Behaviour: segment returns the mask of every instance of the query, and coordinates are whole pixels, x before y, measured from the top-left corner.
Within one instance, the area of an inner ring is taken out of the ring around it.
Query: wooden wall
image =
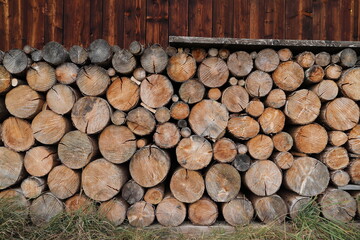
[[[112,44],[117,44],[122,47],[127,47],[131,41],[138,40],[144,43],[160,43],[165,46],[169,35],[216,37],[300,39],[359,40],[360,28],[360,4],[358,0],[90,0],[0,0],[0,49],[5,50],[24,47],[25,43],[40,49],[46,42],[54,40],[62,43],[67,47],[75,44],[88,46],[91,41],[98,38],[104,38]]]

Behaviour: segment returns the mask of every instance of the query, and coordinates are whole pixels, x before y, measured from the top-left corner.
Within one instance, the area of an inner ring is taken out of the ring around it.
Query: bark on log
[[[65,208],[66,212],[71,214],[72,213],[76,212],[85,213],[91,212],[93,206],[92,202],[89,198],[84,195],[80,194],[75,194],[75,195],[69,198],[65,201]]]
[[[249,190],[258,196],[269,196],[275,193],[279,190],[282,183],[282,173],[278,167],[272,161],[266,160],[260,160],[253,163],[245,174],[244,181]]]
[[[144,201],[140,201],[129,207],[128,211],[127,212],[127,217],[130,225],[135,227],[142,228],[146,227],[152,224],[155,219],[155,210],[153,205],[148,203]]]
[[[302,196],[315,196],[323,192],[327,188],[330,179],[329,172],[326,166],[322,163],[314,158],[308,157],[300,157],[295,159],[295,160],[291,168],[285,172],[284,180],[283,180],[286,187]]]
[[[214,159],[221,163],[227,163],[232,162],[235,158],[237,154],[237,147],[235,143],[231,139],[227,138],[222,138],[218,140],[215,143],[213,147]]]
[[[76,64],[81,65],[85,64],[87,61],[89,56],[88,51],[83,48],[83,47],[76,45],[75,45],[71,47],[69,51],[69,56],[71,61]]]
[[[169,109],[165,107],[160,107],[162,108],[158,108],[155,113],[155,119],[160,123],[164,123],[170,120],[171,116],[170,114],[170,110]]]
[[[318,153],[322,152],[325,148],[327,144],[328,140],[328,136],[326,131],[325,128],[320,125],[316,123],[312,123],[314,124],[310,124],[293,128],[290,132],[291,135],[294,141],[294,145],[297,150],[304,153],[309,154]]]
[[[170,189],[175,198],[180,201],[186,203],[192,203],[197,201],[202,197],[205,190],[205,185],[204,180],[202,176],[199,172],[182,168],[178,168],[173,174],[170,181]]]
[[[293,139],[289,133],[285,132],[280,132],[278,133],[272,137],[274,148],[280,152],[285,152],[290,150],[293,146]]]
[[[168,196],[162,200],[158,205],[156,208],[156,218],[158,222],[162,225],[166,227],[174,227],[178,226],[182,223],[184,222],[186,215],[186,208],[185,204],[179,201],[175,198],[171,196]]]
[[[225,106],[215,101],[211,100],[203,100],[195,105],[192,109],[189,116],[189,123],[191,128],[196,134],[201,136],[206,137],[214,141],[221,136],[225,129],[228,123],[229,114]]]
[[[213,155],[212,151],[212,147],[209,141],[202,137],[197,135],[193,135],[188,138],[183,138],[179,143],[176,148],[176,157],[179,164],[183,167],[190,170],[199,170],[205,168],[209,164],[211,160]]]
[[[52,65],[59,65],[65,62],[69,57],[69,55],[66,49],[60,44],[56,42],[48,42],[44,47],[42,50],[43,54],[43,58],[44,60]]]
[[[46,104],[47,102],[49,108],[54,112],[61,115],[69,113],[78,99],[79,97],[79,93],[77,93],[74,89],[69,86],[60,84],[56,84],[58,85],[55,85],[47,92],[46,97]]]
[[[348,153],[346,149],[342,147],[327,147],[320,155],[320,160],[331,170],[338,170],[346,168],[349,164],[349,158]]]
[[[194,48],[196,49],[192,49],[191,54],[194,58],[197,63],[200,63],[206,58],[207,54],[206,50],[202,48]]]
[[[94,65],[88,65],[90,66],[85,66],[81,68],[78,74],[76,79],[76,83],[79,89],[84,95],[91,96],[96,96],[101,95],[105,92],[108,87],[110,83],[110,79],[105,69],[101,67]]]
[[[45,179],[32,176],[32,177],[27,178],[21,182],[21,190],[25,197],[31,199],[37,198],[38,197],[42,194],[45,189],[46,185],[46,183]]]
[[[279,57],[276,51],[272,50],[274,49],[266,48],[268,49],[264,49],[259,52],[258,51],[257,57],[256,57],[254,62],[257,69],[258,69],[265,72],[271,72],[275,70],[278,66],[280,61]]]
[[[185,53],[178,53],[170,58],[167,67],[167,73],[168,75],[173,81],[178,82],[183,82],[188,80],[193,77],[196,72],[196,63],[195,59],[191,56]]]
[[[311,52],[306,51],[301,53],[296,57],[296,60],[299,65],[304,68],[309,68],[314,65],[315,61],[315,55]]]
[[[106,126],[110,120],[111,113],[111,109],[107,101],[101,98],[97,97],[82,97],[75,103],[72,109],[71,113],[71,117],[73,125],[79,130],[85,133],[90,134],[94,134],[99,132],[103,130]]]
[[[155,144],[161,148],[172,148],[176,146],[180,140],[181,136],[179,131],[177,127],[174,123],[167,122],[162,124],[158,125],[153,136],[154,142]]]
[[[154,130],[156,122],[152,113],[146,109],[142,107],[139,107],[134,109],[129,112],[126,119],[127,125],[130,130],[137,135],[142,136],[144,136],[150,134]]]
[[[285,92],[281,89],[274,89],[270,91],[265,100],[264,103],[267,107],[278,108],[280,108],[284,106],[286,102],[286,96]]]
[[[136,67],[136,59],[132,53],[125,49],[121,49],[120,51],[115,52],[114,56],[112,58],[112,65],[115,70],[121,74],[127,75],[128,74],[132,73]]]
[[[309,197],[307,197],[301,196],[293,192],[284,190],[282,190],[278,193],[285,202],[289,211],[289,214],[292,220],[295,220],[300,213],[311,203],[312,199]]]
[[[221,59],[226,60],[230,55],[230,51],[228,49],[222,48],[223,49],[219,49],[219,54],[218,54]]]
[[[343,67],[347,67],[348,68],[352,67],[356,64],[357,60],[357,56],[356,51],[350,48],[347,48],[343,50],[339,53],[340,58],[340,62]]]
[[[13,117],[9,117],[2,123],[1,134],[4,145],[16,151],[20,152],[28,150],[31,146],[35,144],[35,141],[32,129],[31,130],[31,125],[27,121],[17,118]]]
[[[264,159],[268,159],[271,155],[274,147],[272,139],[268,136],[262,134],[258,134],[257,136],[251,139],[247,142],[247,145],[249,153],[253,158],[262,160]]]
[[[331,171],[330,176],[331,181],[335,186],[339,187],[346,186],[350,181],[350,176],[346,171],[342,170],[337,170],[332,172]]]
[[[113,112],[111,116],[111,122],[115,125],[119,126],[125,124],[126,120],[126,113],[122,111],[117,110]]]
[[[314,83],[318,83],[322,81],[325,75],[324,69],[321,66],[317,65],[313,65],[305,71],[305,75],[307,83],[313,84]]]
[[[352,183],[360,185],[360,159],[356,159],[351,162],[347,170],[348,174],[349,173],[351,180]]]
[[[176,101],[178,102],[173,103],[170,108],[170,114],[173,119],[178,120],[185,119],[189,116],[190,112],[190,108],[189,105],[184,102],[180,101]]]
[[[173,86],[172,85],[170,81],[166,76],[158,74],[155,74],[148,76],[145,80],[141,82],[140,89],[140,97],[142,101],[143,102],[147,105],[152,108],[157,108],[162,107],[167,104],[170,100],[174,92]]]
[[[73,170],[69,168],[64,165],[61,165],[54,167],[50,172],[47,179],[47,183],[50,191],[58,198],[61,199],[65,199],[70,197],[74,195],[80,188],[80,173]]]
[[[44,193],[39,197],[34,200],[31,205],[29,210],[30,212],[30,217],[32,222],[36,225],[41,225],[48,222],[54,217],[64,211],[64,206],[63,202],[62,202],[52,194],[50,193]]]
[[[205,180],[206,189],[209,196],[216,202],[228,202],[236,197],[240,191],[241,181],[240,175],[238,171],[231,165],[222,163],[218,163],[210,167],[206,173]]]
[[[128,179],[128,171],[126,167],[122,165],[117,165],[113,164],[102,158],[95,160],[90,163],[83,169],[81,179],[83,189],[86,195],[92,199],[96,201],[106,201],[114,197],[119,193],[121,188],[125,183]]]
[[[11,87],[11,74],[7,71],[5,67],[1,66],[0,67],[0,94],[6,93]]]
[[[189,104],[193,104],[199,102],[203,99],[205,92],[205,88],[203,84],[199,81],[194,79],[191,79],[181,84],[179,91],[179,97],[185,102]]]
[[[246,79],[246,89],[249,94],[253,97],[263,97],[267,95],[271,90],[273,85],[273,81],[270,75],[267,72],[257,70],[248,75]]]
[[[24,166],[26,170],[30,175],[38,177],[42,177],[48,174],[53,168],[55,166],[59,163],[57,159],[58,158],[56,150],[52,148],[43,146],[39,146],[32,148],[26,152],[24,159]]]
[[[231,117],[228,122],[227,128],[230,133],[235,137],[241,140],[246,140],[250,139],[254,137],[258,134],[260,130],[260,126],[258,122],[252,118],[248,116],[234,116],[236,117]]]
[[[322,107],[320,116],[323,122],[329,127],[334,130],[344,131],[349,130],[356,126],[359,121],[360,112],[359,107],[353,100],[347,98],[341,97],[342,98],[337,98],[328,103]]]
[[[156,44],[153,45],[145,49],[140,59],[141,65],[145,70],[146,71],[150,73],[160,73],[165,69],[168,64],[168,57],[166,53],[160,45]]]
[[[251,201],[255,210],[257,216],[260,220],[261,221],[267,224],[272,223],[281,223],[285,221],[286,216],[288,212],[287,206],[284,200],[278,195],[274,194],[274,195],[264,197],[252,196],[250,198]]]
[[[28,68],[30,61],[26,55],[22,50],[17,49],[13,49],[5,53],[2,64],[11,74],[20,75]]]
[[[253,68],[253,61],[250,55],[246,52],[242,51],[238,51],[231,54],[228,59],[227,62],[228,67],[231,73],[236,77],[242,77],[246,76],[250,73]]]
[[[246,109],[246,113],[253,117],[259,117],[264,111],[264,104],[258,99],[252,99],[247,105]]]
[[[238,154],[233,161],[232,164],[239,172],[245,172],[249,169],[251,164],[251,160],[249,156],[246,154]]]
[[[293,55],[290,49],[286,48],[285,48],[278,50],[277,54],[278,54],[280,61],[284,62],[287,61],[291,60],[293,56]]]
[[[120,126],[110,125],[103,130],[100,135],[98,141],[99,149],[103,157],[107,160],[111,162],[116,164],[120,164],[126,162],[132,157],[136,150],[136,139],[134,134],[130,130],[130,129],[124,126]]]
[[[6,94],[5,101],[6,108],[13,116],[21,118],[33,118],[36,114],[40,112],[44,103],[43,97],[38,93],[26,85],[22,85],[13,89]]]
[[[198,69],[198,75],[199,79],[205,86],[213,88],[215,87],[219,87],[223,85],[227,82],[229,74],[229,70],[228,67],[225,62],[221,59],[217,57],[209,57],[204,60],[200,65]]]
[[[75,169],[79,169],[85,167],[93,158],[97,153],[98,148],[95,140],[86,134],[82,132],[78,131],[70,131],[63,137],[58,145],[58,153],[60,161],[65,165],[70,168]]]
[[[55,74],[57,81],[61,83],[62,84],[71,84],[75,82],[77,78],[79,71],[79,67],[73,63],[71,63],[67,62],[59,66],[55,69]]]
[[[90,45],[88,50],[89,54],[89,58],[92,63],[95,64],[104,65],[110,62],[111,58],[113,54],[111,47],[107,41],[103,39],[96,39],[98,40],[94,40]]]
[[[142,200],[145,193],[145,192],[144,188],[139,185],[133,180],[131,179],[122,186],[121,191],[121,195],[123,199],[127,201],[127,203],[131,205]]]
[[[128,207],[128,205],[126,201],[118,197],[117,197],[105,202],[102,202],[98,210],[100,215],[106,217],[113,225],[118,226],[122,224],[126,218],[126,214]]]
[[[312,91],[319,97],[321,101],[329,101],[335,99],[338,94],[338,87],[336,83],[334,81],[330,80],[324,80],[319,83],[309,88]]]
[[[277,86],[281,89],[285,91],[293,91],[297,89],[303,82],[304,78],[304,71],[301,66],[297,63],[292,61],[288,61],[280,64],[274,72],[273,71],[272,77],[275,84]]]
[[[223,215],[226,222],[234,227],[248,225],[251,221],[253,219],[254,213],[254,209],[251,202],[242,194],[239,194],[237,197],[229,202],[225,203],[222,204],[222,215]]]
[[[288,169],[293,165],[294,159],[293,155],[291,153],[287,152],[278,152],[274,154],[273,154],[272,158],[276,165],[280,168],[284,170]]]
[[[166,152],[154,146],[146,146],[138,150],[133,156],[130,162],[129,168],[131,176],[140,186],[147,187],[151,187],[155,186],[163,181],[166,177],[169,171],[170,167],[170,159]]]
[[[352,128],[348,134],[346,141],[343,135],[341,136],[343,137],[341,143],[345,143],[347,140],[347,147],[349,151],[355,154],[360,154],[360,125],[356,125],[353,129]],[[346,133],[340,132],[344,134]]]
[[[283,129],[285,125],[285,116],[283,112],[281,110],[273,108],[266,108],[259,118],[258,117],[258,121],[261,127],[262,131],[266,134],[275,134],[283,130]]]
[[[326,78],[330,79],[335,80],[339,79],[342,73],[342,67],[336,64],[332,64],[328,65],[325,69],[325,74]]]
[[[318,96],[313,92],[306,89],[303,89],[293,92],[287,99],[284,111],[287,117],[289,117],[292,123],[302,125],[308,124],[314,121],[319,115],[321,106],[321,102]]]
[[[339,81],[338,82],[339,87],[344,95],[349,98],[356,101],[360,100],[360,68],[352,68],[343,72]]]
[[[20,154],[12,150],[5,147],[0,147],[0,189],[5,189],[13,185],[18,182],[22,179],[24,170],[23,163],[23,155]]]
[[[189,205],[188,210],[188,217],[191,222],[195,225],[208,226],[212,225],[216,220],[218,216],[218,208],[216,204],[211,200],[208,198],[204,197],[199,200]]]

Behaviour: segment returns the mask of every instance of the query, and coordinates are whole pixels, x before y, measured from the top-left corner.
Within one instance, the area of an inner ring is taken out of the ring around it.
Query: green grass
[[[310,204],[305,207],[293,221],[282,224],[274,223],[265,225],[259,224],[252,224],[248,226],[236,228],[235,232],[230,233],[220,229],[214,231],[207,235],[187,236],[182,235],[169,228],[152,228],[138,229],[130,227],[126,224],[119,227],[114,226],[101,217],[94,211],[85,214],[81,212],[76,212],[72,214],[63,213],[54,218],[49,223],[38,226],[33,225],[27,216],[27,209],[21,208],[8,201],[0,200],[0,239],[34,239],[59,240],[97,239],[108,240],[117,239],[130,240],[153,239],[195,239],[218,240],[227,239],[231,240],[260,239],[270,240],[275,239],[304,240],[316,240],[321,239],[328,240],[360,240],[360,234],[359,223],[356,227],[352,222],[347,224],[338,222],[333,222],[321,217],[319,208],[314,204]]]

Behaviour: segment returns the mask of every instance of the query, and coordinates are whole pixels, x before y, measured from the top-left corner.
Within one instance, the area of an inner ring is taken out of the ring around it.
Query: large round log
[[[128,78],[126,77],[120,77],[113,81],[112,83],[109,87],[106,92],[106,97],[110,104],[115,108],[122,111],[128,111],[136,106],[139,101],[140,97],[140,93],[139,86]]]
[[[199,200],[195,202],[190,204],[188,208],[188,217],[191,222],[196,225],[209,226],[213,224],[216,220],[218,216],[218,208],[216,204],[216,203],[209,199],[209,198],[204,197]]]
[[[260,126],[258,122],[254,119],[248,116],[234,116],[236,117],[231,117],[228,122],[227,128],[230,133],[237,138],[242,140],[246,140],[250,139],[254,137],[258,134],[260,130]]]
[[[228,164],[220,163],[214,165],[210,167],[206,173],[205,180],[206,189],[209,196],[216,202],[228,202],[236,197],[240,191],[241,181],[240,175],[238,171],[232,166]]]
[[[262,131],[266,134],[275,134],[283,130],[283,129],[285,125],[285,116],[283,112],[281,110],[273,108],[266,108],[259,118],[258,117],[258,121],[261,127]]]
[[[2,123],[1,132],[2,141],[4,142],[4,145],[14,150],[19,152],[28,150],[29,148],[35,144],[35,141],[32,129],[31,130],[31,125],[27,121],[17,118],[13,117],[9,117]]]
[[[167,149],[168,148],[172,148],[176,146],[180,140],[181,136],[179,131],[177,127],[174,123],[167,122],[162,124],[158,125],[153,136],[154,142],[159,147]]]
[[[177,82],[183,82],[193,77],[196,72],[196,63],[195,59],[191,56],[185,53],[178,53],[170,58],[170,59],[167,66],[167,73],[170,78],[174,81]]]
[[[23,156],[20,154],[12,150],[5,147],[0,147],[0,189],[4,189],[9,187],[20,181],[22,178],[24,170],[23,163]]]
[[[11,90],[6,94],[5,101],[6,108],[13,116],[21,118],[33,118],[36,114],[40,112],[44,103],[43,97],[37,92],[32,89],[26,85],[21,85]]]
[[[204,60],[200,65],[198,69],[198,75],[199,79],[205,86],[214,88],[215,87],[219,87],[223,85],[227,82],[229,74],[229,70],[227,65],[226,64],[221,58],[215,57],[209,57]]]
[[[347,138],[345,141],[345,137],[341,143],[345,143],[346,141],[347,140],[347,147],[349,151],[356,154],[360,154],[360,125],[356,125],[355,127],[351,129],[347,136],[348,140]],[[340,132],[344,134],[346,133]]]
[[[110,120],[111,113],[111,109],[107,101],[101,98],[97,97],[82,97],[75,103],[71,112],[71,118],[74,126],[79,130],[87,134],[94,134],[99,132],[104,129]]]
[[[52,194],[50,193],[44,193],[39,197],[34,200],[31,205],[29,210],[30,212],[30,217],[32,222],[36,225],[40,225],[49,222],[53,218],[59,214],[64,211],[64,204],[57,198]]]
[[[223,215],[226,222],[231,225],[236,227],[237,226],[241,226],[248,225],[251,221],[253,219],[254,213],[254,209],[251,202],[244,195],[240,194],[236,197],[236,198],[227,203],[223,203],[222,208],[222,215]]]
[[[110,222],[116,226],[117,226],[121,225],[124,221],[126,217],[126,213],[128,208],[128,205],[126,201],[118,197],[105,202],[102,202],[98,210],[100,215],[106,217]]]
[[[92,199],[96,201],[106,201],[114,197],[119,193],[121,188],[125,183],[128,179],[128,171],[126,167],[122,165],[116,165],[111,163],[104,159],[98,159],[93,161],[86,166],[82,172],[81,180],[83,189],[86,195]]]
[[[181,84],[181,85],[178,92],[179,93],[179,97],[185,102],[189,104],[193,104],[199,102],[203,99],[205,92],[205,88],[203,84],[199,81],[194,79],[191,79],[187,81]]]
[[[61,199],[65,199],[70,197],[74,195],[80,188],[80,173],[73,170],[69,168],[64,165],[61,165],[54,167],[50,172],[47,179],[47,183],[50,191],[58,198]]]
[[[293,146],[293,139],[289,133],[285,132],[280,132],[278,133],[272,137],[273,142],[274,146],[275,149],[281,152],[285,152],[290,150]]]
[[[31,124],[31,126],[35,139],[41,143],[50,145],[59,142],[62,137],[71,130],[71,125],[68,119],[50,110],[45,110],[36,115]]]
[[[156,123],[154,117],[152,113],[146,109],[142,107],[139,107],[134,109],[129,112],[126,118],[126,121],[127,125],[131,131],[137,135],[142,136],[144,136],[150,134],[155,128]]]
[[[319,201],[322,213],[324,217],[330,220],[344,222],[349,222],[355,217],[357,207],[355,199],[347,192],[339,189],[327,189],[327,191],[320,197]]]
[[[272,49],[268,48],[266,49],[264,49],[259,52],[258,51],[257,57],[256,57],[254,62],[257,69],[258,69],[265,72],[271,72],[275,70],[279,64],[280,60],[278,55],[276,51]]]
[[[352,68],[343,72],[339,81],[337,82],[342,92],[345,96],[350,98],[356,101],[360,100],[360,68]]]
[[[239,77],[243,77],[249,74],[253,68],[253,61],[250,55],[246,52],[242,51],[238,51],[231,54],[228,59],[227,62],[228,67],[230,71],[234,76]]]
[[[147,187],[152,187],[162,182],[166,177],[169,171],[171,162],[168,154],[159,148],[152,145],[150,146],[146,146],[138,150],[133,156],[130,162],[129,168],[131,176],[140,186]]]
[[[249,96],[248,92],[242,87],[237,85],[235,86],[231,86],[227,88],[223,91],[222,96],[221,102],[225,105],[228,111],[233,112],[240,112],[244,110],[247,106],[249,102]]]
[[[101,95],[105,92],[108,87],[110,83],[110,79],[105,69],[96,65],[91,65],[87,66],[84,66],[79,72],[76,79],[76,83],[80,91],[85,95],[92,96],[96,96]]]
[[[32,148],[26,152],[24,159],[24,166],[26,170],[30,175],[38,177],[42,177],[46,175],[50,172],[52,168],[58,164],[58,158],[56,150],[52,148],[44,146],[38,146],[33,148]]]
[[[11,87],[11,74],[2,66],[0,66],[0,94],[7,92]]]
[[[162,225],[166,227],[174,227],[178,226],[182,223],[184,222],[186,215],[186,208],[185,204],[179,201],[175,198],[171,196],[167,196],[157,205],[156,210],[156,218],[158,222]]]
[[[3,65],[6,69],[8,71],[12,74],[21,74],[27,69],[29,64],[29,60],[25,53],[21,50],[17,49],[13,49],[5,53],[3,60]]]
[[[267,95],[271,90],[273,85],[273,81],[271,77],[268,73],[261,71],[257,70],[248,75],[246,79],[246,89],[249,94],[253,97],[263,97]]]
[[[271,90],[267,96],[264,103],[266,106],[274,108],[280,108],[284,106],[286,102],[286,96],[285,92],[281,89],[276,88],[276,89]]]
[[[48,42],[44,47],[42,50],[43,55],[43,59],[47,62],[53,65],[59,65],[63,63],[67,60],[69,56],[68,53],[64,47],[60,44],[56,42]]]
[[[251,195],[251,200],[257,216],[260,220],[261,221],[267,224],[268,223],[275,223],[273,222],[281,223],[285,221],[286,216],[288,212],[287,206],[284,200],[278,195],[274,194],[274,195],[264,197],[252,196]]]
[[[70,112],[78,98],[79,94],[72,88],[70,86],[59,84],[57,84],[50,88],[46,96],[46,102],[51,110],[58,114],[62,114],[62,115]]]
[[[284,190],[280,190],[278,194],[280,195],[285,202],[289,211],[289,214],[292,220],[294,220],[299,216],[311,202],[313,200],[309,197],[307,197],[301,196],[293,192]]]
[[[46,187],[47,186],[46,183],[45,179],[32,176],[33,177],[29,177],[22,181],[21,186],[21,190],[25,197],[29,199],[33,199],[38,197],[42,194]]]
[[[318,116],[320,112],[321,104],[319,97],[315,93],[307,89],[303,89],[293,92],[287,99],[285,107],[284,112],[289,119],[295,124],[299,124],[301,125],[308,124],[314,121]]]
[[[342,147],[338,147],[334,146],[336,147],[327,147],[320,155],[320,160],[331,170],[337,170],[346,168],[349,164],[349,158],[348,153],[346,149]]]
[[[145,192],[144,188],[139,185],[133,180],[131,179],[122,186],[121,191],[121,195],[123,199],[127,201],[127,203],[131,205],[142,200],[144,196]]]
[[[274,147],[272,139],[268,136],[262,134],[258,134],[257,136],[251,139],[247,142],[247,145],[249,153],[253,158],[262,160],[264,159],[268,159],[271,155]]]
[[[279,190],[282,183],[282,173],[278,167],[272,161],[266,160],[260,160],[253,163],[245,174],[244,180],[245,184],[250,190],[252,192],[258,196],[267,196],[271,195],[275,193]]]
[[[297,150],[301,152],[309,154],[318,153],[322,152],[325,148],[328,142],[328,135],[324,127],[316,123],[312,123],[314,124],[310,124],[293,128],[290,132],[291,135],[294,141],[294,145]]]
[[[205,184],[203,178],[199,172],[182,168],[180,168],[174,172],[171,178],[170,185],[170,189],[175,198],[180,201],[186,203],[192,203],[198,200],[202,197],[205,190]]]
[[[124,126],[120,126],[110,125],[103,130],[100,135],[98,141],[99,149],[103,157],[107,160],[111,162],[116,164],[120,164],[125,162],[129,160],[136,151],[136,139],[134,134],[128,128]]]
[[[71,63],[67,62],[57,67],[55,71],[55,75],[57,80],[62,84],[71,84],[75,82],[79,71],[79,67],[73,63]]]
[[[116,71],[120,73],[121,74],[129,74],[134,71],[134,70],[136,67],[136,59],[131,52],[125,49],[121,49],[120,51],[115,52],[114,56],[112,58],[112,65]]]
[[[315,196],[323,192],[327,188],[330,179],[329,172],[326,166],[322,163],[314,158],[308,157],[301,157],[296,159],[291,167],[285,172],[284,181],[285,186],[289,189],[303,196]]]
[[[292,61],[288,61],[286,62],[280,63],[280,64],[277,69],[273,72],[272,77],[275,84],[281,89],[285,91],[293,91],[297,89],[303,82],[304,78],[304,71],[302,67],[297,63]]]
[[[81,65],[85,64],[88,59],[89,55],[87,49],[86,51],[83,47],[76,45],[75,45],[71,47],[69,51],[69,56],[71,61],[76,64]]]
[[[227,163],[232,162],[235,158],[237,154],[237,148],[235,142],[228,138],[222,138],[218,140],[217,140],[214,145],[213,148],[214,155],[214,159],[222,163]]]
[[[56,82],[55,69],[53,68],[48,64],[44,62],[39,62],[37,63],[33,63],[30,68],[27,72],[26,77],[27,82],[31,88],[35,90],[36,91],[45,92],[49,90]]]
[[[156,44],[153,45],[145,49],[140,59],[141,65],[147,72],[152,73],[159,73],[163,71],[166,67],[168,64],[168,57],[166,53],[160,45]]]
[[[349,130],[356,126],[359,121],[360,112],[359,107],[354,101],[348,98],[342,97],[341,98],[337,98],[323,106],[322,110],[320,115],[322,120],[327,126],[334,130],[338,130],[343,131]]]
[[[338,87],[336,83],[334,81],[330,80],[324,80],[319,83],[309,88],[312,91],[319,97],[321,101],[329,101],[335,99],[338,94]]]
[[[206,137],[212,140],[219,138],[225,129],[228,123],[229,114],[225,106],[213,100],[203,100],[195,105],[192,109],[189,116],[189,123],[191,128],[196,134],[201,136]]]
[[[174,91],[172,84],[168,78],[166,76],[158,74],[152,74],[146,78],[141,82],[140,89],[140,97],[142,101],[143,102],[148,106],[154,108],[158,108],[163,106],[167,104],[170,100],[172,95],[173,95]]]
[[[109,62],[111,58],[113,53],[111,47],[107,41],[103,39],[95,39],[90,45],[88,50],[89,54],[89,58],[92,63],[97,64],[105,64]]]
[[[190,170],[197,170],[205,168],[210,162],[213,156],[212,151],[212,147],[210,143],[204,138],[197,135],[193,135],[187,138],[183,138],[179,143],[176,148],[176,158],[179,164],[183,167]]]
[[[75,169],[79,169],[85,167],[93,158],[96,155],[98,148],[95,140],[86,134],[82,132],[78,131],[71,131],[64,135],[64,136],[61,140],[58,145],[58,153],[60,161],[65,165],[70,168]]]
[[[134,205],[130,206],[127,212],[127,217],[130,225],[132,226],[141,228],[146,227],[152,224],[155,219],[155,210],[153,205],[148,203],[144,201],[139,201],[141,202],[136,202]]]

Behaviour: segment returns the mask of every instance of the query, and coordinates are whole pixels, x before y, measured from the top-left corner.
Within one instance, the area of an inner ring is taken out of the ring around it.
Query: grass
[[[226,232],[225,230],[219,229],[205,235],[189,236],[182,235],[169,228],[153,228],[138,229],[130,227],[126,224],[119,227],[114,226],[101,217],[94,211],[85,214],[79,211],[71,214],[63,213],[52,219],[49,223],[38,226],[34,226],[28,218],[27,209],[25,209],[13,204],[12,201],[0,200],[0,239],[29,239],[63,240],[94,239],[111,240],[115,239],[128,240],[155,239],[195,239],[218,240],[227,239],[231,240],[260,239],[268,240],[277,239],[302,240],[316,240],[320,239],[333,240],[356,240],[360,239],[360,231],[359,226],[352,223],[347,224],[328,220],[321,216],[318,206],[314,204],[310,204],[305,207],[293,221],[282,224],[274,223],[265,225],[259,224],[252,224],[249,226],[239,227],[233,232]]]

